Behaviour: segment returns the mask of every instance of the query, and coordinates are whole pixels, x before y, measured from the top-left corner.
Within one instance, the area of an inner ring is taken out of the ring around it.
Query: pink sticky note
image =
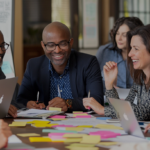
[[[62,135],[66,134],[66,133],[49,133],[48,136],[52,139],[66,139],[62,137],[64,136]],[[67,133],[68,134],[73,134],[71,133]]]
[[[89,135],[100,135],[101,137],[101,139],[114,138],[117,136],[118,136],[122,135],[120,133],[116,133],[109,131],[98,131],[96,132],[90,132]]]
[[[85,115],[87,116],[77,116],[74,118],[91,118],[91,116],[89,115]]]
[[[51,116],[50,118],[65,118],[67,116],[57,115],[53,115],[55,116]]]

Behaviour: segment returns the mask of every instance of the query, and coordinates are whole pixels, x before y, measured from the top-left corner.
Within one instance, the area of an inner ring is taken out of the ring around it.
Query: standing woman
[[[142,121],[150,120],[150,25],[146,25],[148,26],[143,26],[135,29],[127,34],[128,52],[128,63],[130,70],[131,76],[133,77],[134,83],[130,90],[129,94],[125,100],[130,102],[134,112],[138,120],[144,120]],[[112,61],[108,61],[104,67],[105,84],[106,88],[106,94],[107,100],[110,105],[108,107],[104,107],[95,101],[95,99],[91,98],[87,98],[83,99],[83,103],[85,107],[85,108],[90,107],[98,114],[108,116],[113,118],[117,118],[117,116],[115,110],[111,104],[108,99],[108,97],[113,98],[115,98],[120,99],[116,90],[113,86],[118,74],[118,68],[117,63],[116,63]]]
[[[135,17],[122,17],[117,20],[113,28],[110,33],[112,43],[107,44],[100,47],[96,55],[97,58],[100,66],[101,73],[103,77],[104,92],[105,90],[105,85],[103,67],[107,61],[112,61],[116,63],[117,63],[118,68],[118,72],[117,79],[114,84],[116,86],[122,88],[129,88],[132,86],[133,82],[132,77],[131,79],[130,73],[127,67],[127,47],[126,40],[127,40],[126,36],[127,32],[132,30],[136,27],[141,26],[143,26],[143,24],[141,20],[139,18]]]

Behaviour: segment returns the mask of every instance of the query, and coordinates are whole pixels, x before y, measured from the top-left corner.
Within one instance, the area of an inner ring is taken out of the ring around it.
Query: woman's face
[[[126,44],[127,46],[126,42],[127,38],[126,37],[127,32],[130,31],[129,27],[125,24],[124,24],[120,26],[116,34],[115,41],[116,39],[117,46],[118,48],[124,50],[125,49],[126,51]]]
[[[131,45],[131,49],[128,55],[130,58],[131,56],[131,61],[132,59],[134,69],[139,69],[144,71],[145,70],[149,68],[150,66],[150,54],[147,50],[146,47],[143,42],[140,36],[136,35],[132,37],[130,45]]]

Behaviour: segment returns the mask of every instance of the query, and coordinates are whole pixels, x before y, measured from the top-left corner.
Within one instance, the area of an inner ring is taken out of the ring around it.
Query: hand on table
[[[88,109],[88,107],[92,108],[96,113],[100,115],[104,115],[104,107],[99,103],[92,97],[90,98],[84,98],[83,100],[83,104],[86,109]]]
[[[117,77],[118,71],[117,63],[110,61],[108,62],[107,62],[103,68],[104,75],[105,81],[105,86],[107,90],[109,90],[113,88],[113,84],[114,86],[116,81],[117,81]]]
[[[55,98],[50,101],[49,101],[48,105],[46,109],[49,110],[49,107],[54,107],[61,108],[62,111],[66,112],[68,109],[67,105],[64,99],[63,99],[59,97],[55,97]]]
[[[15,106],[11,105],[10,106],[8,112],[8,114],[15,118],[17,117],[17,108]]]
[[[36,101],[29,101],[27,104],[27,108],[32,109],[30,108],[37,109],[41,109],[46,107],[44,103],[39,103],[38,105]]]
[[[144,133],[147,133],[150,128],[150,124],[148,124],[145,129]]]
[[[12,132],[11,132],[9,127],[7,123],[6,123],[2,120],[0,120],[0,141],[1,139],[0,144],[0,148],[4,148],[3,147],[7,146],[8,142],[8,137],[12,135]]]

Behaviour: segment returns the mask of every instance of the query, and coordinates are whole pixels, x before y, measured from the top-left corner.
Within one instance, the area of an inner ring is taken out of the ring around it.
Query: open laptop
[[[6,117],[7,114],[10,106],[10,104],[12,100],[12,99],[15,89],[18,78],[19,77],[16,77],[12,78],[0,80],[0,118],[2,118]]]
[[[111,103],[115,109],[119,119],[120,119],[121,124],[125,132],[129,134],[130,135],[136,136],[141,138],[145,138],[143,134],[143,132],[142,132],[137,120],[132,108],[130,102],[118,99],[110,98],[109,99]]]

